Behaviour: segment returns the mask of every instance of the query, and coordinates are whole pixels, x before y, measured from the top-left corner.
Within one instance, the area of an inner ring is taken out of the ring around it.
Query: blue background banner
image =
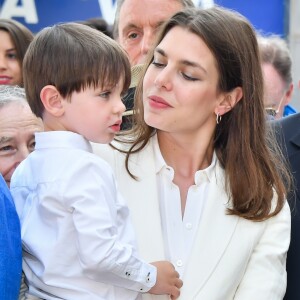
[[[0,18],[12,18],[17,20],[24,24],[32,31],[36,33],[41,29],[59,22],[78,21],[94,17],[103,17],[112,25],[115,11],[115,0],[0,0]],[[285,0],[215,0],[194,0],[195,4],[201,6],[211,5],[213,3],[237,10],[251,21],[255,28],[265,33],[274,33],[285,36]]]

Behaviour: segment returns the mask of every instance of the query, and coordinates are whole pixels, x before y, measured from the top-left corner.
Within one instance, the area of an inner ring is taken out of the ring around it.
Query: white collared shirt
[[[93,154],[90,143],[81,136],[70,132],[57,131],[36,133],[36,150],[27,157],[18,167],[14,173],[11,183],[11,190],[20,219],[23,248],[23,268],[29,283],[29,293],[44,299],[98,300],[127,299],[137,299],[140,291],[144,292],[149,290],[156,282],[156,268],[139,259],[135,247],[135,238],[129,218],[129,210],[117,190],[115,180],[110,166],[99,157]]]
[[[197,229],[201,220],[201,216],[209,190],[212,177],[215,173],[216,162],[217,160],[214,152],[211,165],[203,170],[198,170],[194,177],[196,183],[189,188],[187,196],[185,210],[182,218],[180,191],[178,186],[173,183],[174,176],[174,172],[173,168],[167,165],[163,158],[158,144],[157,135],[153,137],[153,143],[157,183],[158,187],[162,227],[166,259],[171,261],[182,278],[195,238]]]

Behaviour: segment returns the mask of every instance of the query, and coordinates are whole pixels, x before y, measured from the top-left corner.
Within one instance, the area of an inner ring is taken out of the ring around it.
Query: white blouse
[[[36,150],[27,157],[18,167],[14,173],[11,182],[11,190],[20,219],[23,248],[23,268],[29,284],[29,294],[46,299],[98,300],[123,299],[137,299],[140,292],[147,292],[156,282],[156,268],[138,258],[135,246],[135,238],[129,218],[129,211],[122,198],[118,192],[111,167],[103,160],[92,153],[90,143],[81,136],[70,132],[57,131],[36,133]]]
[[[158,144],[157,135],[153,136],[153,148],[155,163],[160,209],[166,259],[171,261],[182,278],[184,273],[185,267],[190,255],[198,228],[201,221],[201,215],[209,192],[211,175],[215,174],[216,156],[214,153],[211,165],[205,169],[197,171],[194,176],[195,184],[189,188],[187,196],[185,210],[182,218],[182,214],[180,192],[178,186],[173,183],[174,176],[174,172],[173,168],[167,165],[163,158]]]

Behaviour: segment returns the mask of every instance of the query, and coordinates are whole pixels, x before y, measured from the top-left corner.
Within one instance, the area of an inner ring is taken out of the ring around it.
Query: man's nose
[[[141,53],[146,56],[152,46],[154,42],[155,36],[155,34],[153,30],[147,30],[149,31],[145,31],[143,37],[141,45]]]
[[[15,162],[16,166],[20,164],[30,153],[31,152],[28,148],[27,146],[22,146],[24,147],[20,147],[17,152],[15,156]]]

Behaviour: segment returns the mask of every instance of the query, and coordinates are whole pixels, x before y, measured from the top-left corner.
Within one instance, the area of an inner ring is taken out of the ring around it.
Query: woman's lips
[[[12,80],[12,78],[7,76],[0,76],[0,84],[4,85],[9,84],[10,84],[10,83]]]
[[[169,108],[172,106],[169,103],[162,98],[157,96],[150,96],[148,97],[149,101],[149,105],[154,108]]]

